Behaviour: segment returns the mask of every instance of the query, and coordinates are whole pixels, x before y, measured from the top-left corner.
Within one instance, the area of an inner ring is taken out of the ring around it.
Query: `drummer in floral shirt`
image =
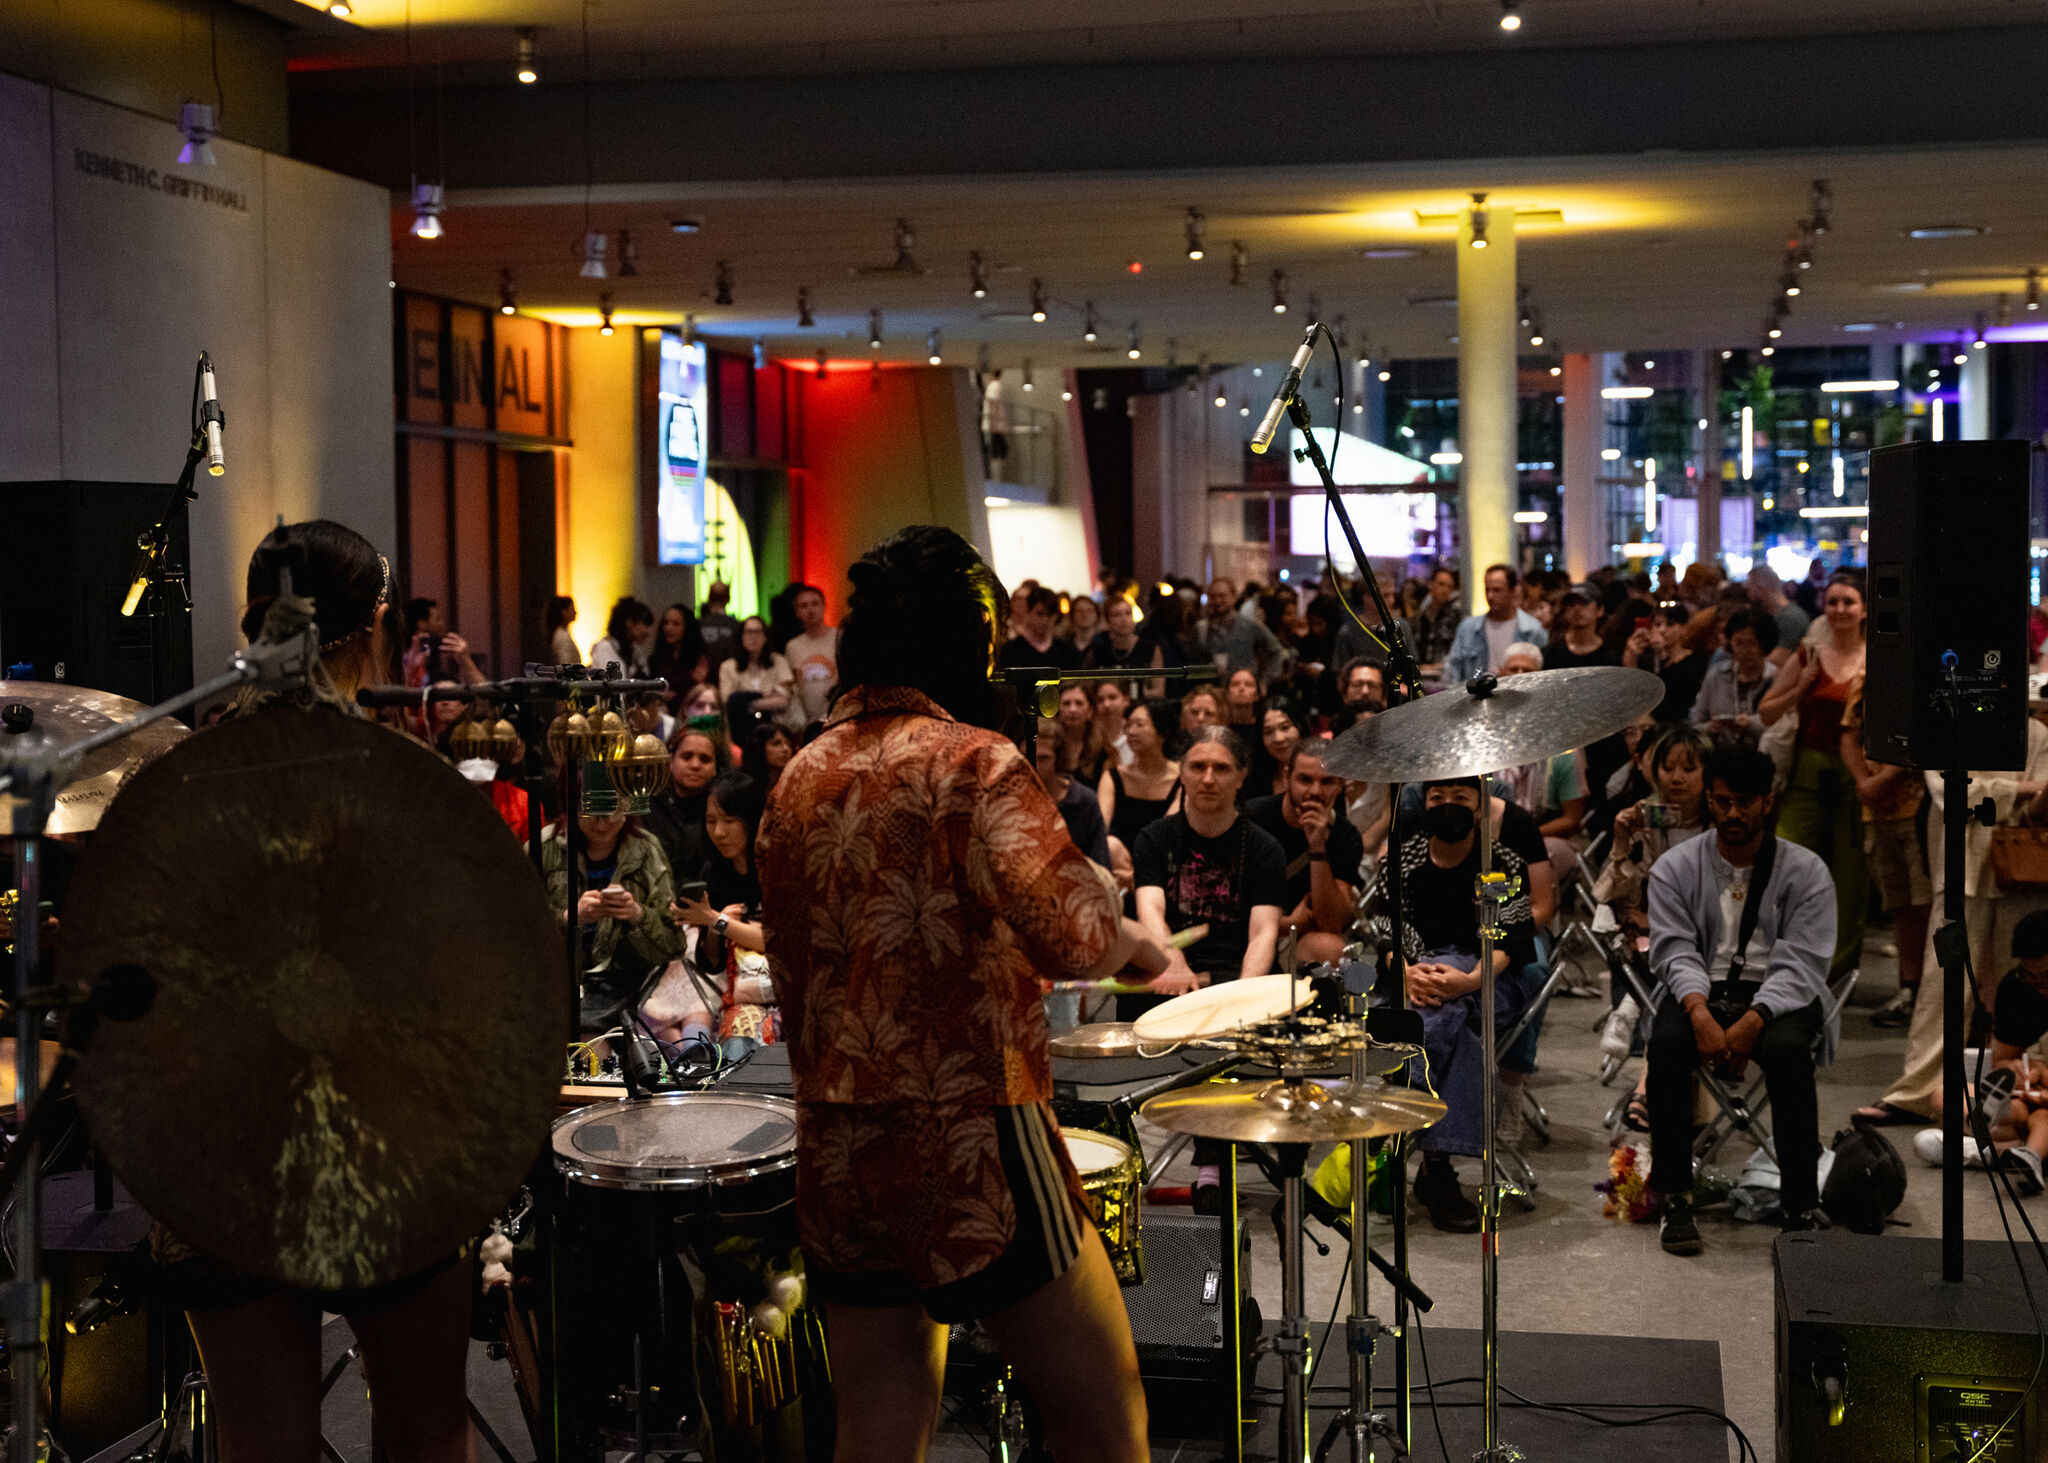
[[[797,1212],[812,1293],[824,1306],[832,1348],[840,1457],[922,1458],[938,1413],[948,1323],[978,1319],[1042,1406],[1054,1456],[1137,1461],[1147,1456],[1145,1410],[1126,1311],[1050,1109],[1051,1081],[1040,979],[1108,977],[1132,965],[1156,976],[1166,963],[1072,843],[1033,769],[995,729],[1002,705],[989,677],[1008,596],[971,546],[947,528],[907,528],[851,567],[854,591],[840,642],[841,695],[822,734],[789,763],[772,794],[757,846],[771,968],[777,981],[799,1111]]]

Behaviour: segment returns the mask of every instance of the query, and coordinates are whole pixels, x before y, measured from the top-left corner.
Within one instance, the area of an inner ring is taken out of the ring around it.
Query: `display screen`
[[[1438,526],[1435,494],[1402,492],[1346,493],[1341,497],[1363,548],[1369,556],[1404,559],[1416,552],[1418,544],[1431,542]],[[1320,556],[1324,553],[1326,494],[1319,492],[1291,494],[1288,501],[1292,553],[1301,556]],[[1339,572],[1350,573],[1356,567],[1341,527],[1332,511],[1328,520],[1328,554]]]
[[[708,417],[706,348],[700,343],[686,343],[678,332],[663,331],[660,342],[657,448],[659,478],[657,502],[658,562],[663,565],[698,565],[705,558],[705,493],[708,447],[705,430]]]

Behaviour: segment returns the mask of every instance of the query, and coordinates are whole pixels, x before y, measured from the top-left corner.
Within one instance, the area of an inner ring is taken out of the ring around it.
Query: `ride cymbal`
[[[243,1271],[305,1289],[357,1289],[407,1276],[447,1256],[482,1229],[541,1153],[554,1115],[569,1017],[561,935],[537,876],[487,799],[430,750],[373,723],[327,712],[278,709],[230,721],[175,746],[130,781],[81,857],[65,906],[59,975],[82,985],[121,965],[139,965],[155,979],[154,1004],[136,1021],[102,1020],[75,1083],[92,1134],[138,1202],[182,1239]]]
[[[51,836],[93,831],[117,792],[142,766],[191,733],[189,727],[166,717],[86,756],[60,792],[44,831]],[[71,744],[150,709],[143,704],[113,694],[61,683],[0,680],[0,738],[32,730],[46,733],[58,747]]]

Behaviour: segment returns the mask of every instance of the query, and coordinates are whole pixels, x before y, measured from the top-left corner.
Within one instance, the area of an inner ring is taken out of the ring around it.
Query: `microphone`
[[[208,353],[202,352],[199,363],[202,400],[200,417],[206,440],[206,466],[210,475],[219,476],[225,472],[222,444],[222,431],[224,417],[217,399],[214,370]]]
[[[1252,452],[1260,454],[1268,452],[1288,400],[1295,395],[1310,359],[1318,326],[1311,323],[1306,332],[1303,342],[1294,355],[1287,374],[1262,419],[1251,443]]]

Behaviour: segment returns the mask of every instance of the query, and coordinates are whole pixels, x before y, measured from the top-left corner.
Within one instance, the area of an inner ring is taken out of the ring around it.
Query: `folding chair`
[[[1770,1129],[1764,1120],[1769,1100],[1763,1073],[1754,1070],[1740,1091],[1702,1066],[1697,1075],[1718,1108],[1717,1113],[1695,1137],[1693,1147],[1695,1164],[1711,1163],[1732,1136],[1739,1132],[1748,1138],[1776,1164],[1778,1160]],[[1840,1018],[1861,975],[1854,968],[1829,987],[1823,999],[1823,1022],[1815,1043],[1816,1067],[1831,1065]]]

